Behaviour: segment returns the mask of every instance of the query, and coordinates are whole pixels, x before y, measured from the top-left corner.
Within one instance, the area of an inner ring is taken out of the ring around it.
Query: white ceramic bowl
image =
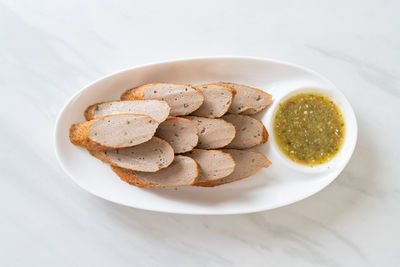
[[[270,59],[239,57],[210,57],[169,61],[141,66],[118,72],[94,82],[81,90],[70,99],[60,113],[56,123],[55,136],[56,153],[62,167],[77,184],[93,194],[116,203],[137,208],[156,211],[187,214],[234,214],[256,212],[280,207],[301,200],[318,192],[334,180],[346,166],[353,152],[357,137],[357,125],[354,113],[349,103],[344,96],[330,81],[311,70],[291,64]],[[270,134],[269,142],[253,149],[264,152],[273,163],[270,167],[261,171],[253,177],[229,184],[212,188],[192,187],[157,189],[138,188],[121,181],[111,170],[109,166],[90,156],[87,151],[71,144],[68,137],[70,124],[84,121],[83,112],[87,106],[98,102],[119,99],[121,93],[127,89],[151,82],[165,82],[197,84],[215,82],[218,81],[228,81],[240,83],[260,88],[273,95],[273,103],[267,110],[255,115],[264,122]],[[342,111],[346,127],[346,133],[343,146],[336,157],[326,164],[312,168],[293,163],[282,154],[275,144],[272,128],[272,119],[279,102],[288,95],[307,88],[320,90],[330,95]]]

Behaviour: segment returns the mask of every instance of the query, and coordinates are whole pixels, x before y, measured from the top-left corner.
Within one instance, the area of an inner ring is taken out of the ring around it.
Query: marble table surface
[[[400,266],[400,33],[400,1],[173,1],[53,1],[49,0],[29,1],[10,0],[0,2],[0,88],[2,104],[0,108],[1,136],[0,187],[0,266],[281,266]],[[118,70],[150,62],[176,58],[214,55],[233,55],[267,57],[288,61],[314,69],[332,80],[343,92],[353,105],[359,123],[359,139],[354,155],[343,173],[323,191],[301,202],[275,210],[246,215],[224,216],[197,216],[165,214],[123,207],[98,198],[81,189],[64,173],[56,160],[53,143],[53,132],[56,116],[67,99],[87,83]]]

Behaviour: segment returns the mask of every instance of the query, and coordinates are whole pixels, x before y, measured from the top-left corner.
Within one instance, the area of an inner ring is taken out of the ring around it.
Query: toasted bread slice
[[[165,101],[155,100],[144,100],[122,101],[117,100],[115,101],[111,101],[98,103],[90,106],[85,110],[84,115],[87,120],[92,120],[96,118],[105,116],[109,115],[122,114],[139,114],[146,115],[151,117],[160,123],[164,121],[168,117],[170,109],[169,105]]]
[[[197,182],[195,185],[209,187],[211,187],[233,182],[252,176],[259,172],[262,168],[266,168],[270,166],[271,162],[266,158],[266,156],[259,152],[250,151],[246,150],[228,149],[221,150],[232,155],[236,163],[235,169],[232,173],[225,177],[221,179],[217,180],[205,180]]]
[[[195,123],[188,119],[179,117],[169,117],[167,120],[160,124],[157,130],[155,135],[167,141],[173,148],[175,153],[182,153],[190,151],[196,146],[198,142],[197,127]]]
[[[223,116],[227,112],[231,105],[236,91],[231,87],[223,85],[213,84],[207,84],[203,85],[195,86],[195,88],[201,90],[204,96],[204,101],[202,106],[191,114],[191,115],[211,118],[215,118]]]
[[[114,166],[111,166],[112,170],[120,177],[120,179],[130,184],[140,187],[176,187],[180,186],[193,185],[196,181],[200,173],[200,169],[198,165],[194,160],[189,157],[177,155],[171,165],[166,168],[154,173],[144,172],[139,172]]]
[[[191,113],[199,108],[203,103],[204,97],[201,91],[188,84],[159,83],[149,83],[136,88],[130,89],[123,93],[120,100],[154,99],[166,101],[171,108],[170,113],[171,116],[177,116],[186,115]]]
[[[223,119],[234,125],[236,129],[236,133],[235,137],[232,142],[227,145],[226,148],[233,148],[240,149],[249,148],[267,142],[268,138],[268,133],[263,124],[260,120],[251,117],[246,115],[232,114],[228,114],[224,116],[223,115]]]
[[[143,143],[151,139],[155,132],[159,124],[157,121],[150,117],[145,115],[127,114],[120,114],[118,115],[111,115],[102,117],[89,121],[78,124],[73,124],[70,128],[69,138],[72,144],[86,148],[90,150],[109,150],[129,147]]]
[[[220,179],[227,176],[233,172],[235,168],[236,164],[232,156],[219,150],[213,150],[195,149],[185,154],[185,155],[190,157],[194,159],[199,165],[201,170],[200,175],[196,183],[201,183],[205,181],[211,181],[215,180]]]
[[[235,136],[235,127],[230,123],[222,119],[215,119],[193,116],[185,116],[196,124],[198,129],[199,141],[197,146],[198,148],[211,149],[220,148],[225,146],[233,140]]]
[[[272,96],[260,89],[240,84],[228,82],[219,82],[215,84],[217,84],[229,86],[236,90],[236,94],[234,98],[231,106],[229,109],[228,113],[239,114],[246,114],[250,115],[255,114],[263,110],[267,107],[272,103]]]
[[[154,137],[146,142],[136,146],[127,148],[105,151],[93,151],[89,150],[90,154],[104,162],[119,167],[142,172],[155,172],[167,167],[171,164],[174,158],[174,151],[170,144],[163,140],[157,137]]]

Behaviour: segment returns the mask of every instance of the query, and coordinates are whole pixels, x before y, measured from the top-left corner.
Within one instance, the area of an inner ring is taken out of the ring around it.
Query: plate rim
[[[303,66],[285,61],[266,57],[244,56],[233,56],[225,55],[223,56],[209,56],[187,57],[156,61],[125,68],[115,71],[110,74],[101,77],[89,83],[82,87],[67,100],[58,113],[53,132],[53,143],[57,161],[63,170],[76,185],[93,195],[97,197],[111,202],[123,206],[142,210],[174,214],[199,215],[226,215],[247,214],[276,209],[282,207],[297,203],[314,195],[321,191],[331,184],[342,172],[349,162],[354,153],[355,148],[358,141],[358,125],[356,115],[350,102],[342,92],[328,79],[324,76],[313,70]],[[215,210],[201,211],[174,210],[152,208],[129,205],[109,198],[105,196],[101,196],[95,193],[90,189],[80,183],[68,170],[61,159],[58,143],[60,142],[60,135],[58,134],[60,126],[60,120],[65,112],[67,107],[72,101],[74,99],[86,89],[98,83],[115,75],[141,68],[150,67],[157,65],[191,61],[204,60],[207,59],[213,60],[232,59],[253,60],[280,64],[300,69],[313,74],[329,83],[349,104],[349,115],[354,122],[354,132],[355,138],[349,149],[348,158],[343,166],[339,168],[336,175],[323,186],[312,191],[307,195],[299,197],[294,200],[293,199],[281,202],[280,204],[273,207],[261,207],[252,209],[240,210],[234,210],[219,211]]]

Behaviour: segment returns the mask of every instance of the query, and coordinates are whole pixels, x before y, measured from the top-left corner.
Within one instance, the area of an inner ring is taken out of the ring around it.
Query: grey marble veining
[[[0,122],[2,126],[0,133],[0,212],[0,266],[325,266],[400,266],[400,144],[399,140],[400,122],[400,46],[398,1],[179,1],[53,1],[11,1],[0,1]],[[277,58],[306,66],[325,75],[341,89],[354,107],[359,123],[359,140],[353,157],[343,173],[323,191],[303,201],[280,209],[253,214],[228,216],[197,216],[166,214],[137,210],[110,203],[89,194],[74,184],[60,168],[54,155],[53,132],[56,116],[69,97],[86,84],[109,73],[131,66],[168,59],[205,55],[244,55]]]

